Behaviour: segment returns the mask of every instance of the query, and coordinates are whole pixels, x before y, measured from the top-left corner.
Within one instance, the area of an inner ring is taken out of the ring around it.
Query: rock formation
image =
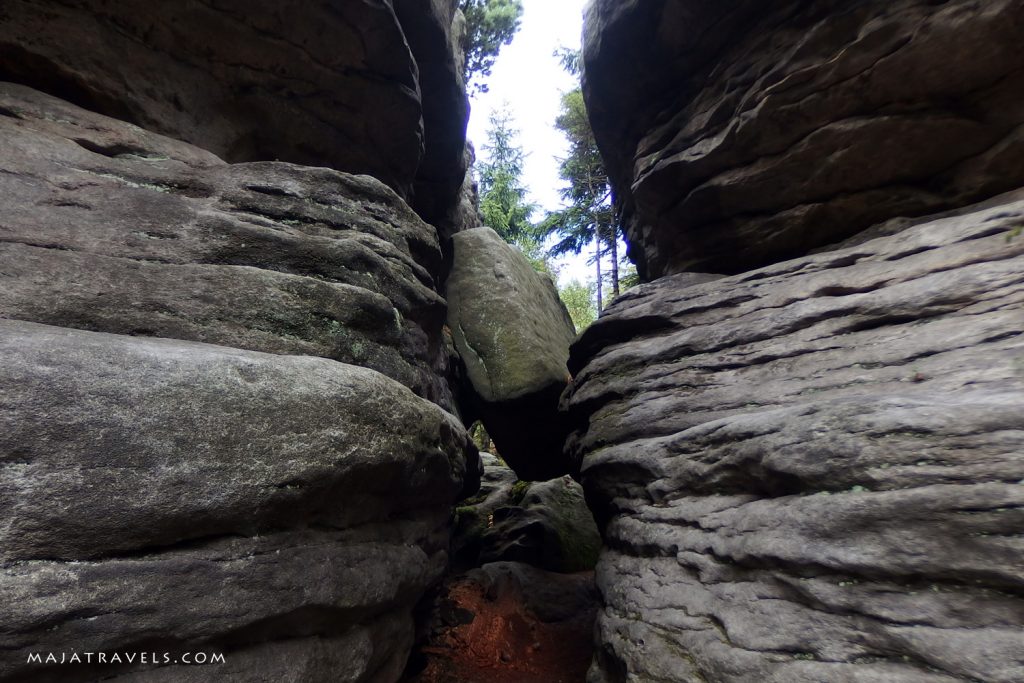
[[[808,253],[896,216],[920,216],[966,205],[1023,185],[1024,113],[1024,52],[1018,48],[1024,9],[1018,0],[975,1],[873,0],[851,4],[842,0],[765,2],[754,0],[702,3],[691,0],[596,0],[587,21],[585,91],[595,134],[604,154],[626,216],[632,256],[647,278],[690,270],[734,273]]]
[[[278,160],[372,175],[414,202],[428,220],[442,220],[455,208],[465,172],[463,154],[468,105],[451,40],[456,0],[413,1],[311,2],[264,0],[238,5],[220,2],[110,3],[99,0],[72,3],[32,0],[9,0],[0,7],[0,79],[27,84],[84,107],[199,146],[231,162]]]
[[[0,81],[0,122],[0,493],[2,515],[0,680],[267,681],[396,681],[405,667],[415,633],[414,610],[447,569],[451,508],[476,488],[480,464],[452,399],[453,358],[443,330],[447,305],[440,293],[445,235],[458,229],[465,170],[466,98],[452,37],[459,24],[454,2],[250,3],[243,10],[218,3],[14,2],[0,6]],[[167,653],[173,660],[63,667],[29,662],[29,653],[142,652]],[[196,650],[226,655],[214,668],[181,666],[172,658]]]
[[[1024,527],[1024,194],[996,195],[1024,184],[1019,145],[1024,113],[1021,52],[1015,46],[1024,8],[1019,2],[930,1],[789,3],[596,0],[587,19],[585,58],[588,106],[627,217],[632,252],[651,281],[624,295],[575,343],[569,365],[576,381],[565,402],[574,430],[566,451],[582,465],[582,480],[606,543],[596,574],[605,605],[598,621],[598,651],[588,681],[820,682],[1024,681],[1024,557],[1019,539]]]
[[[456,512],[452,543],[453,561],[457,568],[476,567],[490,563],[506,561],[518,562],[553,572],[568,573],[592,570],[602,543],[579,484],[568,475],[544,482],[518,481],[513,471],[496,457],[482,453],[483,471],[478,494],[461,502]]]
[[[452,416],[377,372],[324,359],[252,352],[199,343],[92,332],[6,320],[0,322],[0,453],[4,453],[0,505],[5,522],[2,534],[0,680],[83,681],[131,671],[134,666],[44,666],[28,662],[30,653],[169,652],[171,657],[198,651],[226,653],[227,668],[203,673],[204,680],[265,680],[277,670],[283,680],[395,680],[403,669],[413,637],[412,607],[445,570],[449,506],[459,491],[471,450],[464,429]],[[138,680],[190,680],[172,669]],[[382,430],[382,424],[402,424],[402,430]]]
[[[467,104],[459,43],[465,27],[454,0],[187,2],[5,0],[0,7],[0,559],[0,681],[398,681],[417,637],[441,620],[442,641],[473,656],[446,660],[474,679],[500,660],[517,683],[583,667],[594,617],[593,575],[586,570],[599,538],[597,647],[589,682],[912,683],[1024,681],[1024,186],[1023,5],[1019,0],[797,1],[593,0],[584,45],[585,97],[643,284],[624,294],[578,340],[552,283],[479,221],[465,135]],[[167,652],[168,660],[49,666],[31,654]],[[484,469],[463,424],[480,419],[521,481],[492,458]],[[172,658],[194,651],[225,654],[214,671]],[[471,563],[502,560],[447,578],[452,549]]]
[[[607,605],[600,624],[604,653],[596,680],[679,680],[868,681],[1019,680],[1024,670],[1020,591],[1024,556],[1014,539],[1023,526],[1024,346],[1021,335],[1024,274],[1023,201],[919,225],[901,234],[707,283],[688,285],[683,276],[663,278],[616,302],[614,310],[590,330],[572,367],[581,366],[571,404],[586,423],[573,446],[583,456],[583,479],[608,545],[597,572]]]
[[[395,0],[394,7],[412,51],[417,67],[424,131],[424,154],[415,178],[413,206],[424,219],[437,227],[445,239],[462,228],[477,227],[470,216],[460,215],[465,180],[473,159],[471,150],[467,148],[466,133],[469,111],[460,42],[465,27],[458,17],[457,0]]]
[[[504,242],[490,227],[459,232],[452,240],[453,266],[447,281],[448,323],[454,342],[467,370],[468,394],[463,403],[468,420],[480,417],[501,454],[521,479],[544,481],[570,471],[561,455],[565,432],[557,409],[559,398],[570,380],[566,366],[570,344],[575,336],[573,323],[550,278],[535,271],[520,251]]]
[[[314,355],[373,368],[408,386],[422,396],[452,408],[439,341],[446,308],[433,283],[442,261],[437,234],[390,189],[372,178],[274,162],[229,165],[205,151],[84,110],[18,85],[0,86],[0,127],[5,153],[0,160],[0,185],[7,200],[0,232],[4,268],[0,273],[0,315],[42,323],[116,333],[194,340],[271,353]]]

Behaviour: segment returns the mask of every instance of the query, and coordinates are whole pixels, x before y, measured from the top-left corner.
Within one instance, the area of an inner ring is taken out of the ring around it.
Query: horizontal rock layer
[[[1017,47],[1024,24],[1024,6],[1015,0],[895,0],[763,3],[752,0],[706,3],[689,0],[598,0],[589,9],[585,45],[585,93],[595,132],[623,209],[633,257],[646,279],[691,270],[734,273],[805,254],[815,248],[838,242],[892,216],[930,214],[978,201],[1020,186],[1024,180],[1020,157],[1024,147],[1024,53]]]
[[[728,278],[685,275],[666,277],[622,295],[574,347],[570,367],[577,380],[567,404],[577,427],[568,447],[582,462],[582,479],[607,543],[596,571],[606,605],[599,619],[600,650],[590,681],[847,682],[1024,681],[1024,266],[1024,203],[1018,195],[858,245],[786,262]]]
[[[373,368],[409,386],[420,395],[451,407],[440,339],[446,305],[434,287],[442,264],[437,235],[393,192],[373,178],[273,162],[229,165],[207,152],[83,110],[22,86],[0,84],[0,251],[0,317],[114,333],[177,338],[274,353],[314,355]]]
[[[455,0],[393,3],[389,0],[297,2],[261,0],[240,5],[216,0],[184,3],[108,2],[101,0],[8,0],[0,8],[0,79],[26,84],[90,109],[199,146],[233,162],[278,160],[373,175],[410,200],[415,191],[429,221],[454,211],[465,170],[462,155],[468,113],[464,88],[451,39]]]
[[[227,667],[213,670],[223,680],[257,680],[278,657],[294,658],[293,680],[396,680],[414,636],[411,608],[446,567],[448,509],[462,486],[471,449],[465,431],[453,417],[377,372],[318,358],[271,355],[175,340],[136,338],[0,320],[0,506],[5,524],[0,534],[1,680],[92,680],[133,668],[48,667],[27,663],[29,652],[226,651]],[[198,674],[172,667],[143,680],[190,680]]]
[[[228,164],[209,152],[76,107],[23,86],[0,85],[0,390],[0,623],[0,680],[194,680],[395,681],[401,675],[414,638],[413,608],[446,569],[451,504],[478,477],[479,463],[462,424],[435,404],[452,407],[442,333],[446,304],[435,288],[443,264],[437,234],[393,191],[374,178],[277,162]],[[197,652],[224,652],[226,662],[206,667],[46,666],[27,662],[29,652]]]

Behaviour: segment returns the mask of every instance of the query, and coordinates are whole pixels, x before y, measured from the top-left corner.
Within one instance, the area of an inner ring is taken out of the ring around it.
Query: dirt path
[[[463,580],[449,587],[448,598],[453,609],[474,615],[470,623],[449,627],[420,650],[426,661],[426,667],[417,675],[410,679],[408,683],[584,683],[592,654],[593,610],[564,621],[544,624],[525,607],[519,596],[507,593],[491,598],[480,585]]]

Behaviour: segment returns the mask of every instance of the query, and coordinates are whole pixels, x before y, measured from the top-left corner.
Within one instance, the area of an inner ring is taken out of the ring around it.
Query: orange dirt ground
[[[592,655],[593,613],[565,622],[546,625],[532,616],[514,596],[504,596],[492,601],[485,596],[479,585],[458,583],[450,588],[449,597],[458,607],[471,611],[476,615],[472,623],[450,628],[438,639],[420,649],[427,660],[426,668],[412,679],[409,683],[584,683]]]

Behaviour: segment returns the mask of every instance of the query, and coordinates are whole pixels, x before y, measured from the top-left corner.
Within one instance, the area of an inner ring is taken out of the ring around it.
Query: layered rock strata
[[[48,681],[104,680],[140,666],[34,665],[30,653],[168,652],[172,664],[134,680],[193,680],[199,673],[173,664],[185,652],[223,653],[226,664],[203,667],[204,680],[267,680],[265,667],[286,668],[292,680],[395,681],[404,667],[413,636],[412,607],[446,567],[448,508],[460,490],[471,448],[464,430],[453,417],[377,372],[318,358],[264,354],[198,343],[107,334],[5,320],[0,322],[0,426],[2,534],[0,680]]]
[[[0,79],[30,85],[84,107],[199,146],[231,162],[282,161],[372,175],[415,204],[431,222],[446,219],[456,207],[465,169],[462,159],[468,107],[452,37],[456,0],[417,2],[258,1],[242,5],[210,1],[182,3],[11,0],[0,6]]]
[[[745,0],[703,4],[687,0],[597,0],[589,9],[584,50],[586,98],[595,134],[613,179],[625,219],[633,258],[646,278],[693,270],[735,273],[800,255],[846,238],[893,216],[922,216],[975,202],[1024,185],[1024,167],[1019,162],[1024,144],[1024,54],[1017,45],[1024,25],[1024,6],[1016,0],[889,1],[760,2]]]
[[[461,423],[436,404],[451,408],[442,338],[445,303],[434,287],[443,262],[437,234],[393,191],[374,178],[277,162],[228,164],[206,151],[91,112],[17,84],[0,84],[0,331],[0,506],[2,513],[0,680],[210,680],[395,681],[401,674],[414,638],[414,607],[446,569],[450,510],[455,498],[476,486],[478,458]],[[28,661],[30,652],[168,652],[161,666],[49,666]],[[193,669],[172,664],[182,652],[224,653],[226,662]]]
[[[316,355],[377,370],[450,409],[451,395],[443,375],[445,358],[440,340],[446,304],[434,287],[442,260],[437,235],[394,193],[373,178],[273,162],[229,165],[208,152],[90,112],[21,86],[0,84],[0,191],[3,197],[3,217],[0,221],[0,316],[36,322],[113,333],[177,338],[274,353]]]
[[[1024,278],[1024,201],[1017,195],[905,229],[898,234],[724,278],[684,275],[663,278],[625,294],[581,337],[569,365],[577,379],[568,404],[577,423],[569,450],[582,461],[583,482],[607,544],[596,572],[606,606],[599,618],[599,651],[589,681],[840,682],[1024,681],[1024,546]]]

